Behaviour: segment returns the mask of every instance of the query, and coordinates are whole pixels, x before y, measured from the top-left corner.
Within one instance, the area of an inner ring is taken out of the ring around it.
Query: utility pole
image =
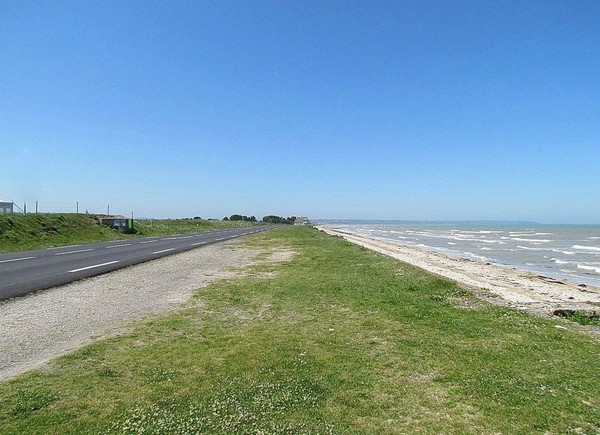
[[[37,216],[38,212],[38,202],[36,199],[36,206],[35,213]]]
[[[107,215],[110,215],[110,205],[108,205],[107,208]]]
[[[23,214],[26,215],[27,213],[26,202],[24,202]]]
[[[79,211],[78,213],[79,208],[78,204],[79,204],[77,200],[76,205],[76,212],[78,215]]]

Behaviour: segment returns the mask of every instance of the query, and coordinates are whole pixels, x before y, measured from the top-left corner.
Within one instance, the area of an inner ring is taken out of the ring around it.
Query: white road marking
[[[12,259],[8,260],[4,260],[0,261],[0,263],[3,263],[12,262],[26,260],[36,258],[34,257],[23,257],[21,258]]]
[[[108,262],[100,264],[89,266],[81,268],[68,271],[68,273],[73,273],[89,269],[100,267],[120,262],[118,261],[110,261],[112,262]]]
[[[55,254],[55,256],[71,254],[83,252],[93,251],[95,249],[89,248],[91,249],[85,249],[72,251],[64,252],[59,253]]]
[[[107,246],[106,249],[116,248],[121,247],[129,246],[132,244],[128,243],[130,244],[123,244],[119,245]]]
[[[67,248],[71,248],[80,246],[80,244],[76,244],[78,245],[71,245],[55,247],[47,248],[49,250],[53,250]]]
[[[163,240],[176,240],[180,238],[178,237],[170,237],[162,239]]]
[[[196,242],[198,243],[193,243],[192,246],[205,244],[208,242]]]
[[[168,252],[173,250],[176,248],[170,248],[168,249],[161,250],[159,251],[153,252],[150,254],[157,254],[165,252]]]
[[[157,242],[159,240],[149,240],[151,241],[145,241],[139,243],[141,244],[145,244]]]
[[[179,237],[179,239],[188,239],[194,237],[192,236],[187,236],[183,237]]]

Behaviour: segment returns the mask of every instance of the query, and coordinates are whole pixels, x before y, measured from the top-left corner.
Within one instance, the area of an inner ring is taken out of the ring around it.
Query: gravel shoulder
[[[52,359],[89,343],[96,339],[121,333],[127,330],[127,325],[145,316],[162,313],[177,309],[190,300],[195,290],[220,279],[232,277],[243,273],[243,268],[256,263],[259,251],[244,247],[240,241],[236,240],[208,246],[141,264],[63,286],[39,292],[26,297],[0,303],[0,382],[9,379],[34,368],[40,367]]]

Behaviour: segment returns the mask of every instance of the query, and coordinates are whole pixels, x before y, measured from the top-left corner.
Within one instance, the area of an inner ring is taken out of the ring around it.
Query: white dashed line
[[[89,248],[91,249],[85,249],[72,251],[64,252],[59,253],[55,254],[55,256],[71,254],[83,252],[93,251],[93,249]]]
[[[47,248],[49,250],[54,250],[58,249],[71,248],[80,246],[80,244],[76,244],[78,245],[71,245],[55,247]]]
[[[151,240],[149,241],[143,241],[139,243],[141,244],[145,244],[157,242],[159,240]]]
[[[116,248],[121,247],[129,246],[132,244],[128,243],[130,244],[123,244],[119,245],[107,246],[106,249]]]
[[[196,242],[198,243],[193,243],[192,246],[200,245],[205,244],[207,243],[205,242]]]
[[[34,257],[24,257],[20,258],[7,260],[4,260],[0,261],[0,263],[3,263],[12,262],[26,260],[36,258]]]
[[[170,248],[168,249],[161,250],[159,251],[153,252],[150,254],[157,254],[165,252],[169,252],[170,251],[175,250],[175,248]]]
[[[81,268],[68,271],[69,273],[73,273],[89,269],[100,267],[120,262],[118,261],[110,261],[112,262],[108,262],[100,264],[89,266]]]

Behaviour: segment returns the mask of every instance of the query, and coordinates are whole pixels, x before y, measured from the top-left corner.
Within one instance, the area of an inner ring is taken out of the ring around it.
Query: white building
[[[310,222],[308,218],[306,217],[296,217],[295,222],[294,220],[294,225],[310,225]]]

